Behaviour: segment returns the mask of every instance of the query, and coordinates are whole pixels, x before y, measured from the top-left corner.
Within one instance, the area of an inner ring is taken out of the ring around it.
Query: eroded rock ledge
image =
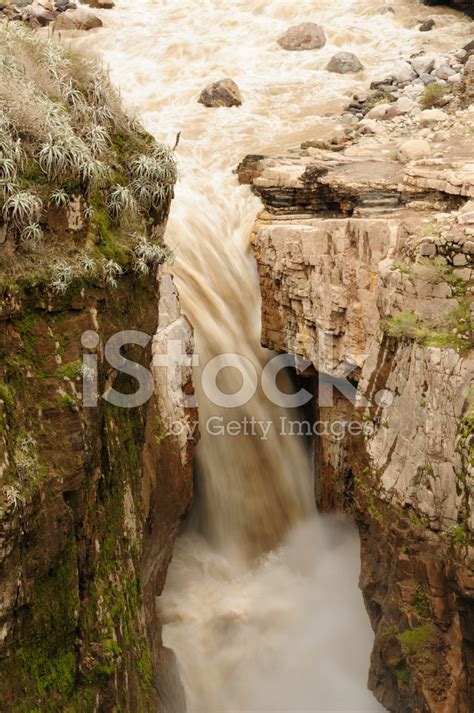
[[[328,424],[358,422],[363,434],[323,435],[316,441],[316,498],[322,510],[348,510],[358,523],[362,547],[361,585],[376,637],[370,668],[369,686],[391,712],[470,713],[474,699],[474,577],[472,431],[474,415],[472,329],[474,206],[474,164],[472,113],[463,109],[434,127],[430,139],[435,144],[436,158],[402,163],[396,159],[401,144],[408,138],[406,129],[382,131],[376,137],[362,136],[342,151],[307,147],[276,157],[248,156],[239,167],[240,182],[249,183],[266,205],[255,226],[253,239],[262,293],[262,344],[270,348],[307,358],[320,385],[313,417]],[[337,390],[331,406],[324,403],[328,378],[347,377],[367,403],[352,404]]]

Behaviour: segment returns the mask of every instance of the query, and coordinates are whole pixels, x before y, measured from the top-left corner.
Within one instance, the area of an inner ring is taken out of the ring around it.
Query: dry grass
[[[152,222],[158,222],[167,212],[177,177],[176,161],[170,148],[156,143],[135,120],[130,119],[123,110],[120,97],[104,71],[94,62],[75,55],[56,41],[43,39],[17,22],[0,26],[0,277],[13,266],[23,276],[29,265],[41,268],[42,256],[50,261],[54,237],[48,246],[40,244],[48,231],[46,213],[49,205],[65,211],[73,196],[82,195],[85,199],[85,219],[95,225],[98,239],[106,240],[110,253],[110,242],[118,232],[135,231],[146,234]],[[56,247],[61,258],[71,252],[77,255],[77,245]],[[133,252],[133,236],[129,246]]]

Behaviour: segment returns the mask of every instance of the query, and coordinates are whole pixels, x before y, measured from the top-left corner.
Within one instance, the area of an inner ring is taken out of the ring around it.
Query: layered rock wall
[[[402,163],[396,160],[399,143],[407,139],[395,131],[387,138],[361,138],[345,151],[307,147],[280,157],[247,157],[240,167],[241,182],[250,182],[266,206],[255,227],[253,240],[262,294],[262,343],[267,347],[305,358],[305,374],[315,374],[315,415],[321,434],[315,442],[316,500],[322,509],[351,512],[359,527],[362,549],[361,585],[376,637],[368,685],[390,711],[469,713],[474,706],[474,575],[472,439],[474,358],[472,348],[473,243],[474,205],[467,202],[474,189],[469,151],[457,159],[455,137],[444,158]],[[458,124],[461,134],[465,126],[460,112]]]

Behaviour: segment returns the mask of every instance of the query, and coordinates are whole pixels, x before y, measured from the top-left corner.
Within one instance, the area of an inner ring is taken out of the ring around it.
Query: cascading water
[[[101,13],[106,28],[73,42],[100,52],[127,101],[158,139],[173,144],[177,131],[183,132],[177,152],[181,175],[165,239],[177,254],[173,269],[184,309],[194,326],[201,365],[220,353],[240,353],[260,371],[269,355],[259,347],[259,291],[254,262],[248,248],[251,227],[260,204],[246,187],[239,187],[233,171],[244,154],[298,144],[302,139],[319,137],[335,121],[325,114],[338,111],[346,98],[373,79],[388,75],[395,62],[423,43],[414,21],[425,11],[410,0],[391,2],[397,13],[380,15],[383,0],[160,0],[117,0],[116,9]],[[365,686],[371,643],[370,628],[357,587],[358,545],[354,532],[338,521],[318,519],[314,511],[309,457],[300,439],[280,436],[274,427],[265,441],[258,430],[254,436],[212,436],[205,427],[210,417],[241,421],[246,416],[276,424],[282,412],[259,392],[246,407],[228,412],[210,403],[200,391],[197,373],[202,439],[198,449],[199,479],[195,521],[178,542],[161,603],[165,643],[176,651],[190,713],[234,713],[246,711],[380,711]],[[325,28],[329,43],[320,51],[288,53],[280,49],[274,40],[292,23],[314,20]],[[200,90],[209,82],[229,75],[241,86],[243,107],[208,110],[196,102]],[[356,51],[367,71],[343,77],[323,70],[334,51]],[[458,27],[455,16],[442,14],[438,27],[447,27],[429,35],[438,50],[451,48]],[[241,383],[230,370],[226,370],[223,391],[235,391]]]

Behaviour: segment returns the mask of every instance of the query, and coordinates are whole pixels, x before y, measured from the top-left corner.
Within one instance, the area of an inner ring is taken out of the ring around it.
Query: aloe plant
[[[68,206],[70,202],[70,197],[68,193],[63,189],[59,188],[53,190],[50,196],[49,203],[59,210]]]
[[[86,135],[85,140],[91,151],[94,157],[100,156],[106,149],[110,142],[110,138],[107,131],[104,126],[98,125],[94,125]]]
[[[43,231],[38,223],[35,223],[25,226],[21,232],[21,238],[22,242],[29,243],[34,246],[36,246],[40,243],[43,236]]]
[[[23,228],[33,223],[40,216],[42,209],[42,202],[40,198],[27,191],[12,194],[5,202],[3,212],[5,220],[10,220],[15,228]]]
[[[38,160],[41,170],[47,175],[50,180],[56,179],[59,175],[63,173],[70,164],[70,153],[65,145],[55,141],[50,133],[47,141],[42,147],[38,154]]]
[[[113,289],[117,288],[118,283],[117,278],[123,274],[123,268],[117,263],[112,260],[103,259],[101,264],[102,268],[103,275],[107,286],[111,287]]]
[[[124,186],[116,185],[112,189],[107,198],[107,207],[110,214],[114,219],[118,219],[125,214],[134,215],[137,211],[137,204],[129,188]]]
[[[0,158],[0,181],[7,182],[13,182],[17,175],[17,167],[14,161],[10,158]]]
[[[12,485],[8,485],[3,488],[3,491],[6,504],[8,508],[12,508],[14,512],[20,504],[24,504],[24,498],[19,489]]]
[[[56,261],[53,267],[50,285],[51,289],[57,294],[65,294],[71,283],[73,278],[73,269],[71,265],[62,261]]]

